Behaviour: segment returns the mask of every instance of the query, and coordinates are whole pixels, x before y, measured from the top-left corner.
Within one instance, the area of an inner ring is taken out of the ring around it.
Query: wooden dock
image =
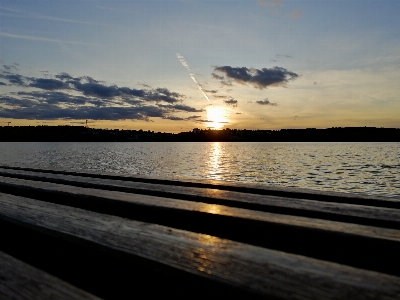
[[[0,299],[124,299],[136,297],[171,296],[175,298],[190,298],[197,297],[252,299],[400,299],[400,203],[399,199],[313,191],[302,189],[275,188],[252,184],[240,184],[206,180],[179,181],[156,178],[99,173],[46,170],[0,166]]]

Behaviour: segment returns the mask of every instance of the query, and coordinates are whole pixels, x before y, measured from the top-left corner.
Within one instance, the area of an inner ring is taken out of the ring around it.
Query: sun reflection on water
[[[209,158],[208,165],[209,163],[208,170],[208,175],[217,180],[221,180],[223,178],[220,176],[221,170],[221,165],[222,147],[220,142],[216,142],[212,143],[212,148],[210,154],[211,154]]]

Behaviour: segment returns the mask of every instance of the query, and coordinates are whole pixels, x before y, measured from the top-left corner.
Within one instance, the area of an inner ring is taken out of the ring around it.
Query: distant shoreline
[[[216,130],[206,129],[204,130],[196,128],[191,131],[178,133],[177,134],[138,130],[100,129],[89,128],[84,126],[2,126],[0,129],[0,142],[400,142],[400,128],[353,127],[336,127],[324,129],[309,128],[301,129],[263,130],[229,129]]]

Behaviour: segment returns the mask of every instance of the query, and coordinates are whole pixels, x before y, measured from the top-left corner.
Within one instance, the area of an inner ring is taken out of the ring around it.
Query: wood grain
[[[173,188],[159,184],[151,184],[83,177],[67,175],[58,175],[42,173],[22,172],[0,172],[1,176],[65,184],[78,187],[82,187],[93,188],[101,190],[110,190],[131,193],[156,196],[213,204],[219,204],[227,206],[290,215],[307,217],[375,226],[382,227],[400,229],[400,210],[388,209],[384,206],[377,210],[375,206],[368,206],[361,203],[357,204],[343,204],[305,199],[299,199],[235,192],[216,189],[197,188],[174,186]]]
[[[89,243],[105,248],[111,253],[122,253],[129,256],[142,258],[174,269],[219,283],[222,288],[235,288],[256,295],[274,298],[293,299],[337,299],[341,298],[362,299],[398,299],[400,292],[400,282],[398,277],[358,269],[305,257],[239,243],[207,235],[106,215],[51,203],[3,194],[0,199],[0,219],[57,237],[67,238],[76,243]]]
[[[0,190],[4,190],[15,195],[24,196],[40,200],[133,219],[216,236],[250,244],[321,259],[399,276],[400,272],[400,262],[397,258],[400,248],[400,231],[397,230],[301,217],[248,210],[225,206],[150,196],[110,191],[74,187],[46,182],[34,181],[10,178],[0,178]]]

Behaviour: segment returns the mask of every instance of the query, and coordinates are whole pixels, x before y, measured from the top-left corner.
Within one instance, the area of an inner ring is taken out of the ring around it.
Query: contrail
[[[209,103],[211,103],[211,100],[210,102],[209,98],[203,90],[201,86],[194,76],[194,75],[191,71],[188,64],[185,59],[181,54],[177,53],[176,54],[176,55],[178,59],[181,63],[189,72],[189,74],[192,79],[202,93]]]

